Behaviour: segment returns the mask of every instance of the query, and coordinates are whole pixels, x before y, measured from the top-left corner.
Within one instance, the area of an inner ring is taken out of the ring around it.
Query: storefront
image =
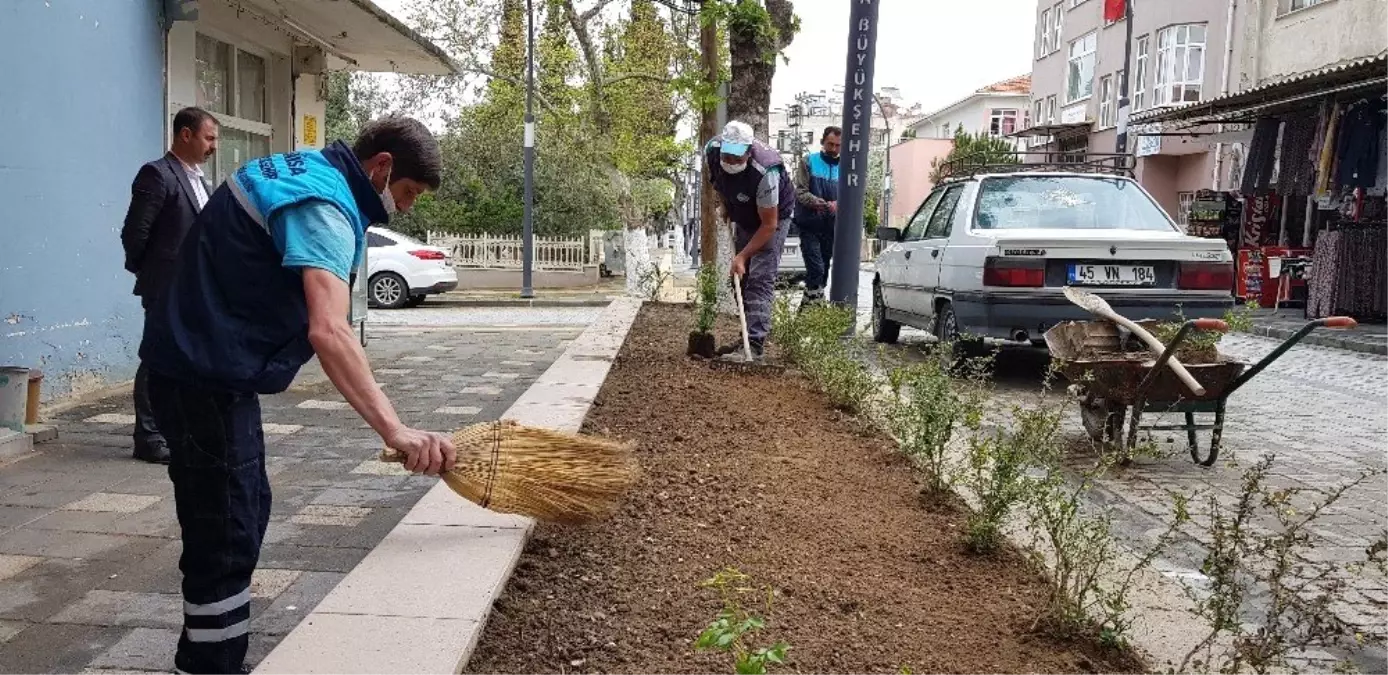
[[[454,65],[444,52],[367,0],[289,3],[261,0],[197,0],[196,10],[172,21],[167,35],[167,99],[169,114],[192,104],[216,114],[222,126],[219,152],[205,170],[216,185],[248,159],[299,148],[322,148],[325,109],[323,76],[329,69],[442,75],[451,73]]]
[[[1224,238],[1238,257],[1237,295],[1264,305],[1296,303],[1304,307],[1309,318],[1348,314],[1363,322],[1383,323],[1388,315],[1388,209],[1384,208],[1388,176],[1388,142],[1385,117],[1388,57],[1378,56],[1324,69],[1182,108],[1154,111],[1134,117],[1134,123],[1161,123],[1165,133],[1224,124],[1226,138],[1238,138],[1226,160],[1230,168],[1225,192],[1201,191],[1183,205],[1191,234]]]

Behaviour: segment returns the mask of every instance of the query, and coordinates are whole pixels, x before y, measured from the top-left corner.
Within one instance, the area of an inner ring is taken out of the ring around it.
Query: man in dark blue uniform
[[[735,226],[735,252],[730,271],[742,279],[743,300],[750,346],[754,358],[760,359],[770,327],[776,277],[795,202],[794,187],[785,172],[779,152],[754,138],[751,126],[739,121],[729,122],[721,135],[711,140],[705,150],[706,175],[723,202],[725,215]],[[742,348],[739,344],[718,349],[725,356]]]
[[[451,467],[456,453],[445,435],[406,428],[377,384],[357,336],[349,323],[351,274],[364,255],[367,225],[387,222],[393,212],[410,208],[417,196],[440,185],[441,162],[437,142],[422,124],[409,118],[391,118],[369,124],[352,148],[339,141],[324,150],[293,152],[252,160],[215,191],[187,234],[168,291],[159,295],[148,311],[140,356],[148,368],[150,400],[171,452],[170,471],[182,537],[184,624],[175,659],[176,670],[193,673],[241,673],[247,648],[251,580],[272,509],[258,395],[285,391],[303,364],[316,354],[331,382],[389,447],[406,453],[408,470],[434,474]]]
[[[822,150],[802,158],[796,178],[796,203],[794,220],[799,232],[799,238],[806,268],[805,304],[823,301],[832,257],[837,210],[841,132],[838,127],[830,126],[825,129],[821,138]]]

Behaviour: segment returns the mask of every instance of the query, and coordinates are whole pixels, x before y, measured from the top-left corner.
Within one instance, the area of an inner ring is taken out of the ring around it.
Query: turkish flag
[[[1104,21],[1108,23],[1112,23],[1123,19],[1125,14],[1126,0],[1104,0]]]

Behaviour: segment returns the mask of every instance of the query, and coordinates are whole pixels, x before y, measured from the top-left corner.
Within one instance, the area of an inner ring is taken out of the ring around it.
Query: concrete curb
[[[1341,337],[1337,336],[1335,331],[1326,330],[1322,329],[1311,333],[1300,341],[1299,345],[1313,345],[1375,355],[1383,355],[1388,356],[1388,339],[1380,342]],[[1291,337],[1297,331],[1276,327],[1255,325],[1251,329],[1242,332],[1254,335],[1283,341]]]
[[[423,308],[564,308],[587,307],[606,307],[613,301],[614,297],[603,297],[601,298],[585,298],[563,299],[559,298],[545,299],[541,298],[529,299],[443,299],[425,304]]]
[[[440,481],[413,507],[401,521],[256,668],[255,673],[458,673],[465,667],[480,638],[492,606],[515,568],[534,522],[527,518],[491,513],[458,497]],[[569,432],[578,431],[637,315],[641,301],[619,297],[602,313],[501,417]]]

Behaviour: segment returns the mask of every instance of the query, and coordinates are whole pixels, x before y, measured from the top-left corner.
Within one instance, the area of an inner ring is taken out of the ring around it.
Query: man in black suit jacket
[[[185,236],[212,191],[200,167],[217,149],[219,123],[211,114],[199,108],[191,107],[178,111],[173,120],[173,140],[171,149],[163,158],[144,164],[132,184],[132,198],[122,232],[126,269],[136,275],[134,294],[141,297],[143,306],[148,310],[153,299],[166,289],[172,277],[178,252]],[[134,458],[153,463],[169,463],[169,451],[153,416],[149,399],[146,369],[142,363],[137,372],[134,388],[136,423],[134,434]]]

